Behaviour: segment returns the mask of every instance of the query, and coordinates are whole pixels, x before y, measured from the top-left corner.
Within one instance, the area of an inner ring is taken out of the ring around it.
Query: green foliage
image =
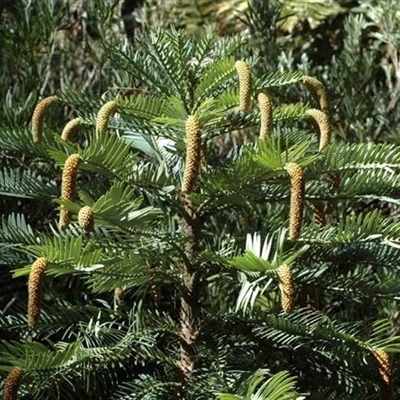
[[[299,399],[298,394],[295,390],[295,382],[293,378],[289,376],[287,372],[285,371],[280,372],[270,378],[259,387],[256,392],[256,389],[263,380],[263,371],[257,371],[246,383],[247,389],[242,391],[245,392],[245,396],[240,396],[229,394],[218,394],[218,400],[260,400],[264,399],[275,400],[294,400]]]

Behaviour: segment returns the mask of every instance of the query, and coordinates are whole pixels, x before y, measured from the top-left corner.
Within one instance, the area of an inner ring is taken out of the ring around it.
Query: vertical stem
[[[196,352],[195,344],[198,334],[196,323],[198,311],[198,299],[196,283],[196,252],[198,251],[199,233],[200,229],[195,208],[188,195],[195,189],[198,177],[201,171],[202,153],[202,145],[200,125],[198,118],[194,115],[188,115],[185,126],[186,136],[186,159],[182,182],[180,199],[183,211],[181,221],[181,228],[186,240],[185,249],[185,260],[180,266],[182,281],[181,306],[180,313],[181,330],[180,335],[180,359],[178,363],[183,383],[182,388],[182,393],[178,393],[179,400],[185,400],[185,394],[188,382],[191,380],[195,366]]]
[[[181,227],[187,239],[185,250],[186,261],[180,265],[180,269],[182,277],[182,288],[180,318],[181,325],[180,342],[180,359],[178,363],[184,386],[192,377],[195,365],[195,359],[196,353],[195,344],[198,334],[198,330],[196,322],[198,311],[198,299],[195,281],[196,276],[195,257],[195,252],[198,246],[199,230],[199,226],[192,203],[185,193],[181,193],[181,200],[184,211],[184,215],[181,221]],[[184,394],[181,394],[180,400],[184,400]]]

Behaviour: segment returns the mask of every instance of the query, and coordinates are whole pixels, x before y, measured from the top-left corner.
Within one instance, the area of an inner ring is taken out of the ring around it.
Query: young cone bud
[[[277,272],[280,284],[281,298],[282,309],[286,312],[289,313],[293,311],[295,304],[295,291],[294,286],[293,275],[290,267],[283,263],[277,270]]]
[[[390,400],[391,396],[392,371],[389,356],[384,350],[378,348],[374,349],[373,353],[378,364],[379,368],[379,373],[381,377],[381,400]]]
[[[58,100],[57,96],[49,96],[39,101],[36,106],[33,113],[32,118],[32,132],[33,142],[36,144],[40,142],[41,140],[43,128],[43,122],[45,113],[51,105],[57,102]]]
[[[94,214],[92,208],[88,206],[84,206],[79,210],[78,217],[78,223],[81,228],[85,233],[89,233],[93,231],[94,227]]]
[[[330,112],[329,100],[327,91],[324,85],[319,80],[314,77],[308,76],[303,76],[303,82],[309,89],[313,91],[313,92],[318,99],[321,110],[328,116],[329,116]]]
[[[17,366],[12,368],[12,369],[9,373],[5,381],[3,394],[4,392],[4,400],[17,400],[18,396],[18,391],[24,372],[24,371],[21,367]]]
[[[273,119],[273,110],[272,103],[269,98],[266,94],[262,92],[258,94],[258,100],[260,112],[260,120],[261,124],[260,129],[260,139],[266,139],[270,135],[272,131]]]
[[[77,154],[71,154],[67,159],[65,163],[62,175],[61,196],[64,199],[72,201],[74,199],[76,186],[78,167],[81,160],[80,156]],[[71,220],[71,213],[66,210],[61,210],[60,215],[59,225],[60,229],[65,229],[69,224]]]
[[[40,316],[42,299],[43,283],[44,274],[46,269],[48,265],[48,259],[41,257],[36,260],[32,265],[31,271],[29,275],[28,286],[28,328],[33,330]]]
[[[97,135],[105,132],[107,129],[109,122],[110,117],[116,112],[118,105],[118,103],[114,100],[110,101],[109,101],[102,106],[99,111],[97,116],[96,123],[96,133]]]
[[[300,234],[303,218],[304,202],[305,184],[304,173],[302,169],[298,164],[294,163],[288,163],[285,167],[290,177],[291,186],[290,203],[290,217],[289,236],[292,241],[298,238]]]
[[[64,140],[70,140],[71,137],[81,125],[82,123],[81,119],[79,117],[74,119],[73,119],[66,124],[62,132],[61,137]]]
[[[315,109],[310,109],[305,112],[310,118],[313,123],[316,127],[318,131],[320,139],[319,144],[319,150],[321,151],[325,149],[329,145],[331,138],[331,127],[327,115],[323,112],[319,110]]]
[[[182,193],[189,193],[193,188],[195,184],[201,168],[202,149],[200,125],[197,117],[193,115],[189,115],[186,122],[186,159],[184,172],[182,186]]]
[[[247,63],[242,60],[238,60],[240,61],[236,61],[235,65],[239,79],[239,98],[240,102],[239,105],[241,112],[245,112],[249,111],[251,99],[251,76],[250,69]]]

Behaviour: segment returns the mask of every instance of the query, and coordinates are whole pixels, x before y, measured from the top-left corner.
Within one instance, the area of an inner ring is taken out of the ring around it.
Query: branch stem
[[[180,358],[178,365],[182,377],[183,385],[182,392],[180,400],[184,400],[185,385],[191,380],[195,366],[196,350],[195,344],[198,334],[198,330],[196,321],[198,313],[198,301],[197,288],[195,283],[196,279],[196,260],[195,254],[197,250],[199,237],[199,224],[195,214],[194,206],[186,194],[181,193],[181,201],[183,206],[184,214],[181,221],[182,230],[187,239],[185,247],[186,262],[184,262],[180,265],[180,269],[182,280],[182,289],[180,309],[180,320],[181,324],[180,341]]]

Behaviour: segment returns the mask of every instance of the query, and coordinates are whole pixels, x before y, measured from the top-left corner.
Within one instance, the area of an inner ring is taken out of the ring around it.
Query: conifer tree
[[[3,187],[8,181],[10,196],[23,189],[47,195],[46,207],[57,214],[39,231],[21,215],[4,215],[1,238],[8,262],[15,261],[14,276],[27,278],[29,299],[0,314],[0,332],[13,332],[0,341],[0,365],[4,398],[171,399],[278,399],[279,393],[287,398],[389,398],[397,391],[396,354],[400,349],[395,317],[389,318],[380,309],[398,304],[400,223],[377,210],[359,213],[355,201],[372,199],[396,204],[400,189],[397,173],[400,168],[400,157],[395,145],[380,143],[346,144],[331,137],[331,121],[325,109],[316,109],[303,102],[281,103],[287,88],[310,82],[310,76],[298,71],[255,73],[254,60],[242,58],[245,44],[238,36],[222,39],[207,29],[195,38],[178,29],[152,31],[139,39],[137,48],[104,45],[104,52],[119,72],[118,87],[136,86],[127,94],[116,91],[94,99],[83,91],[61,90],[54,92],[58,105],[73,107],[80,124],[72,139],[62,135],[67,119],[54,131],[45,130],[37,141],[37,131],[6,130],[3,141],[16,151],[22,144],[50,166],[55,175],[50,182],[33,179],[42,165],[37,161],[20,172],[21,180],[0,177]],[[247,140],[221,152],[221,137],[244,134]],[[262,102],[266,92],[274,110],[265,135]],[[332,204],[322,224],[315,224],[313,218],[315,204]],[[47,109],[44,119],[51,118],[52,108]],[[18,169],[10,168],[10,176],[17,176]]]

